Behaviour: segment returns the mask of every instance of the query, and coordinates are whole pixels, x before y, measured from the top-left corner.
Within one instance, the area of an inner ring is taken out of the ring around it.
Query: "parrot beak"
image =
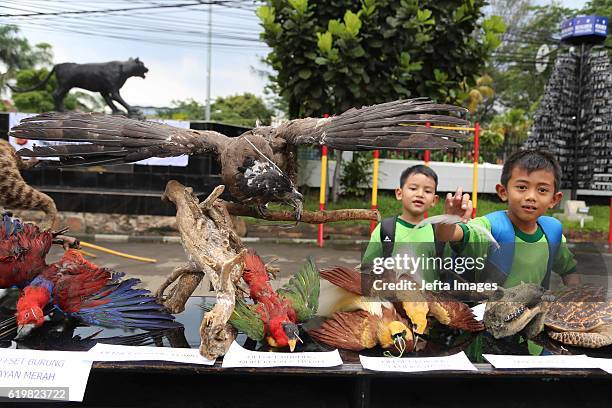
[[[283,329],[287,337],[287,342],[291,352],[293,352],[295,349],[298,341],[303,342],[299,336],[299,329],[297,325],[293,323],[283,323]]]

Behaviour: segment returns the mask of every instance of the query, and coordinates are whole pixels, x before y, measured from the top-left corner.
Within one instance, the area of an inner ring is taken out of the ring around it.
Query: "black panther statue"
[[[57,87],[52,94],[56,111],[64,112],[63,99],[72,87],[76,87],[85,89],[94,92],[99,92],[112,110],[113,114],[122,113],[112,101],[115,100],[128,110],[128,116],[139,116],[139,112],[126,103],[120,95],[119,91],[129,77],[136,76],[145,77],[145,73],[149,71],[138,58],[134,59],[131,58],[127,61],[113,61],[105,63],[91,63],[87,64],[65,63],[55,65],[46,78],[35,86],[25,89],[18,89],[8,86],[15,92],[29,92],[45,86],[52,74],[56,73]]]

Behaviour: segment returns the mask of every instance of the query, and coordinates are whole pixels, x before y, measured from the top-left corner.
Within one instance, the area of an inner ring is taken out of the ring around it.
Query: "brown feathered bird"
[[[329,318],[318,327],[307,331],[317,341],[339,348],[357,351],[372,348],[378,345],[385,349],[395,348],[401,355],[406,350],[412,350],[414,345],[412,333],[407,320],[399,314],[392,303],[376,298],[365,296],[363,293],[367,286],[368,275],[364,275],[354,269],[340,266],[319,271],[321,282],[318,315]]]
[[[477,321],[473,312],[466,304],[452,297],[449,293],[442,291],[420,290],[414,290],[409,294],[407,299],[403,299],[401,303],[401,307],[412,323],[414,332],[417,335],[424,334],[428,326],[428,321],[427,317],[430,316],[442,324],[452,328],[475,332],[484,330],[484,326],[481,321]],[[408,279],[404,274],[400,279]]]
[[[412,333],[408,327],[407,322],[393,309],[384,309],[381,317],[363,310],[348,312],[336,312],[318,327],[308,330],[308,334],[314,339],[329,346],[349,350],[359,351],[379,346],[384,349],[396,349],[401,355],[407,350],[412,351],[414,344]]]
[[[382,299],[363,295],[373,288],[373,281],[377,275],[359,273],[356,269],[341,266],[337,266],[332,268],[321,270],[320,275],[322,279],[318,314],[322,316],[328,316],[335,312],[342,312],[358,310],[363,310],[375,315],[382,316],[382,312],[386,309],[397,307],[398,311],[405,313],[408,318],[415,336],[421,335],[425,333],[428,326],[428,317],[432,317],[442,324],[454,328],[473,332],[485,330],[482,322],[476,320],[472,310],[464,303],[454,298],[446,292],[442,291],[420,290],[389,292],[378,292]],[[402,302],[397,302],[395,306],[390,302],[384,299],[388,297],[398,296]],[[403,280],[412,280],[405,274],[398,279]],[[323,283],[327,282],[333,283],[331,287]]]
[[[339,150],[408,149],[446,149],[460,146],[447,138],[466,137],[464,133],[439,128],[435,126],[463,126],[469,122],[448,113],[466,112],[465,108],[433,103],[425,98],[415,98],[348,110],[340,115],[327,118],[308,118],[291,120],[277,127],[257,127],[233,139],[217,132],[182,129],[159,123],[99,114],[81,113],[47,113],[25,119],[10,132],[12,136],[26,139],[73,142],[86,142],[81,144],[36,147],[32,150],[22,149],[19,154],[26,157],[60,157],[60,166],[67,166],[130,163],[149,158],[210,153],[216,156],[221,164],[223,181],[232,196],[241,203],[254,205],[263,213],[268,202],[279,202],[291,204],[301,213],[303,196],[295,189],[295,147],[302,144],[323,145]],[[426,127],[428,121],[432,127]]]

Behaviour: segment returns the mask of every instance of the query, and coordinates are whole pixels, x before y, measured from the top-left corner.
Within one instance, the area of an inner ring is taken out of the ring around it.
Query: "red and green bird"
[[[49,265],[25,287],[17,304],[16,318],[19,329],[24,331],[42,325],[45,320],[45,314],[50,311],[59,312],[81,324],[100,326],[150,330],[174,328],[182,326],[174,321],[174,317],[165,310],[147,290],[134,288],[140,283],[139,279],[121,279],[125,274],[105,268],[101,268],[83,258],[82,253],[69,248],[58,262]]]
[[[305,322],[315,315],[317,311],[320,286],[319,272],[313,260],[309,258],[299,271],[291,277],[288,283],[276,291],[272,288],[264,262],[254,251],[249,250],[245,257],[243,279],[248,284],[250,291],[250,296],[254,303],[249,305],[240,296],[236,300],[236,305],[229,321],[236,329],[244,333],[250,338],[257,341],[266,341],[269,346],[278,348],[289,347],[290,351],[294,351],[298,340],[300,341],[298,324]]]
[[[48,266],[44,260],[54,241],[55,234],[49,230],[41,231],[35,225],[21,222],[7,215],[3,215],[0,225],[0,289],[15,287],[23,288]]]

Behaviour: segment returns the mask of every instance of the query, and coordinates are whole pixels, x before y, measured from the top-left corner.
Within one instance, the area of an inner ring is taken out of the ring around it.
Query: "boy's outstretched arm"
[[[473,211],[473,204],[470,198],[470,195],[466,193],[464,195],[461,187],[458,187],[454,195],[450,193],[447,194],[445,202],[445,214],[450,215],[456,215],[460,217],[463,223],[467,223],[470,219]],[[436,239],[440,241],[445,241],[458,242],[463,240],[463,229],[456,224],[437,224],[435,229]]]

